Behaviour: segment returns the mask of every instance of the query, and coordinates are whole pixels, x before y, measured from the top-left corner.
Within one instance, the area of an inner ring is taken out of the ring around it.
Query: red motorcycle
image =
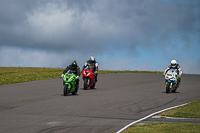
[[[92,69],[87,66],[88,67],[84,68],[84,70],[82,72],[82,76],[84,83],[84,90],[88,89],[89,88],[94,89],[95,85],[95,77],[93,73],[93,69]]]

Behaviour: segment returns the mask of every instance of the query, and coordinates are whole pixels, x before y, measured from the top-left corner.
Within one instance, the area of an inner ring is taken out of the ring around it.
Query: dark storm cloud
[[[189,49],[200,42],[199,38],[200,26],[200,1],[196,0],[143,0],[82,0],[78,1],[72,0],[16,0],[0,0],[0,46],[7,46],[30,49],[50,51],[56,53],[68,52],[69,53],[77,53],[81,56],[94,54],[100,56],[112,55],[112,59],[116,53],[123,54],[122,58],[134,56],[135,57],[139,57],[142,53],[137,50],[138,46],[151,50],[155,49],[161,49],[164,55],[173,48],[182,54],[179,50],[181,46],[182,50]]]
[[[1,21],[0,19],[1,25],[1,32],[0,45],[9,45],[14,46],[36,48],[41,49],[41,48],[58,50],[67,49],[80,47],[84,44],[88,44],[91,48],[94,47],[91,42],[98,44],[98,37],[93,36],[92,39],[87,33],[91,29],[85,29],[91,27],[83,27],[82,22],[84,18],[83,13],[88,7],[90,5],[83,1],[78,3],[74,3],[73,1],[66,1],[68,2],[60,1],[58,2],[56,1],[8,1],[2,0],[1,3],[0,13]],[[93,32],[98,32],[97,30]]]
[[[195,33],[199,29],[195,26],[198,21],[199,23],[199,16],[195,16],[194,9],[197,8],[196,3],[192,2],[185,3],[180,1],[167,2],[161,1],[143,1],[139,0],[125,1],[118,1],[114,0],[108,1],[76,1],[72,0],[66,1],[54,1],[56,0],[49,1],[45,0],[41,1],[33,1],[21,0],[17,1],[11,0],[1,0],[0,16],[1,28],[1,34],[0,45],[16,45],[24,47],[30,47],[56,49],[54,48],[61,49],[64,47],[74,48],[88,46],[94,49],[97,47],[101,49],[101,45],[109,45],[117,47],[121,45],[132,48],[136,45],[158,45],[162,44],[161,41],[166,40],[170,43],[168,39],[172,36],[182,37],[186,41],[190,42],[190,33]],[[159,40],[155,44],[153,39]]]
[[[1,44],[13,45],[34,46],[42,47],[42,45],[46,45],[50,47],[56,45],[66,46],[70,45],[77,46],[87,45],[91,46],[96,44],[101,45],[108,43],[112,44],[113,40],[119,41],[118,46],[121,42],[127,45],[136,45],[138,44],[147,45],[150,40],[158,37],[164,39],[168,39],[171,34],[180,34],[185,40],[189,41],[190,37],[187,35],[191,32],[198,30],[195,26],[195,23],[199,22],[198,16],[195,16],[194,11],[195,7],[197,8],[193,2],[189,3],[174,2],[170,3],[159,1],[143,1],[139,0],[127,1],[72,1],[46,1],[48,0],[41,1],[27,1],[1,0],[1,15],[0,13],[1,21],[1,35],[4,34],[1,40]]]

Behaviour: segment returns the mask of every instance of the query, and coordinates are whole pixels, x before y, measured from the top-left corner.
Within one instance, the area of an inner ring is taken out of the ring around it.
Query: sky
[[[99,70],[136,70],[163,71],[169,66],[172,59],[175,59],[182,68],[183,73],[194,74],[200,74],[200,0],[80,0],[18,0],[0,0],[0,67],[41,67],[64,68],[70,64],[73,60],[77,61],[81,69],[85,61],[89,60],[90,56],[94,56],[99,65]]]

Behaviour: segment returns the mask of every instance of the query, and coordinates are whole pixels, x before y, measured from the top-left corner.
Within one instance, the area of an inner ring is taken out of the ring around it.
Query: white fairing
[[[168,79],[172,80],[176,80],[177,78],[177,74],[176,69],[171,69],[166,73],[165,78],[166,80],[170,80]]]

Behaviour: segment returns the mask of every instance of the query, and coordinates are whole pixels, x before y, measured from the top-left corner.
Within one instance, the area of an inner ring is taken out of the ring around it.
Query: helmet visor
[[[172,67],[175,67],[177,65],[175,64],[171,64]]]
[[[72,66],[77,66],[77,62],[75,61],[73,61],[72,64]]]
[[[90,59],[93,63],[95,60],[96,59],[92,56],[91,55]]]

